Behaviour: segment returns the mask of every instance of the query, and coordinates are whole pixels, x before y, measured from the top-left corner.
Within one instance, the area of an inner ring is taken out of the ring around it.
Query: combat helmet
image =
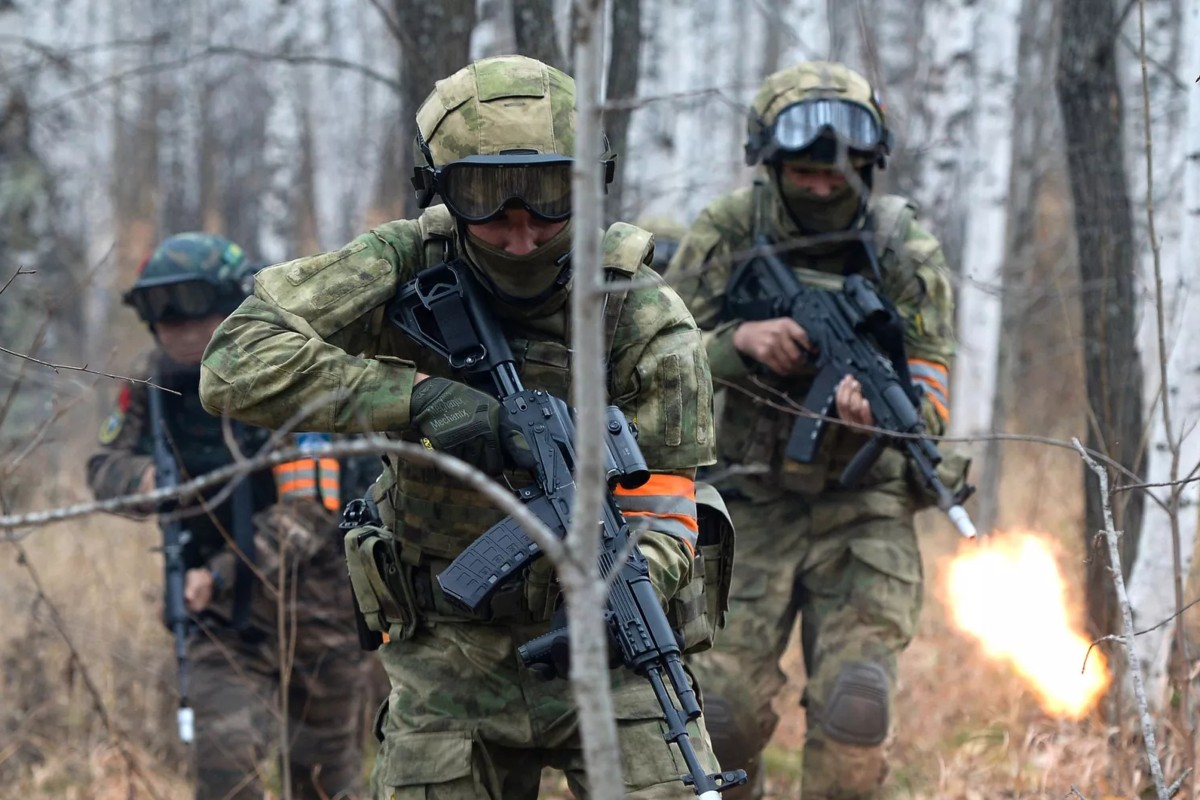
[[[839,63],[812,60],[775,72],[765,79],[754,99],[748,118],[745,154],[747,165],[768,164],[803,154],[816,160],[831,162],[836,160],[838,146],[844,146],[856,166],[876,166],[884,168],[892,146],[892,134],[888,127],[883,107],[876,92],[862,75]]]
[[[571,217],[571,172],[575,149],[575,83],[569,75],[532,58],[511,55],[480,59],[439,82],[417,112],[413,184],[419,208],[428,207],[437,195],[459,222],[480,224],[498,217],[514,205],[545,221],[561,221]],[[614,163],[612,154],[600,156],[606,184],[612,181]]]
[[[183,233],[169,237],[158,246],[142,265],[136,283],[123,295],[123,302],[133,307],[141,319],[152,328],[159,322],[180,321],[233,312],[250,292],[255,266],[250,263],[241,247],[221,236],[203,233]]]

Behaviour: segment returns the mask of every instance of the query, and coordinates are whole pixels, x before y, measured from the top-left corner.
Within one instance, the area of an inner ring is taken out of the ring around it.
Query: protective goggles
[[[523,208],[536,218],[550,222],[566,220],[572,213],[571,191],[573,159],[567,156],[530,154],[515,159],[511,156],[471,156],[435,169],[425,171],[424,177],[432,194],[437,194],[455,217],[470,224],[481,224],[498,218],[509,208]]]
[[[775,151],[795,152],[807,149],[823,137],[832,136],[839,140],[850,150],[884,154],[890,150],[889,134],[869,108],[857,103],[835,99],[814,99],[794,104],[784,109],[777,117],[769,132],[769,143]]]
[[[177,322],[230,312],[239,304],[242,298],[239,293],[212,281],[194,277],[183,278],[172,276],[154,281],[143,282],[126,292],[122,299],[124,303],[134,308],[144,323],[152,325],[162,322]]]

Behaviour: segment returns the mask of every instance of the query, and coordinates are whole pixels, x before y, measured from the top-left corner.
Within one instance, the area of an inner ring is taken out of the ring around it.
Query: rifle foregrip
[[[471,612],[476,612],[484,602],[511,577],[517,574],[542,553],[540,547],[526,535],[518,523],[510,517],[506,517],[478,538],[437,575],[437,581],[448,600]]]

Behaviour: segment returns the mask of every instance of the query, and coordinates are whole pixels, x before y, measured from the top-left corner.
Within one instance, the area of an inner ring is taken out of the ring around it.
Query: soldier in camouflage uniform
[[[292,793],[298,798],[348,797],[360,789],[362,770],[360,707],[367,660],[357,645],[337,530],[337,470],[335,461],[304,459],[248,475],[250,518],[241,522],[253,542],[255,569],[241,568],[233,544],[238,529],[232,497],[216,505],[195,501],[183,523],[190,536],[185,549],[185,598],[196,624],[188,646],[188,687],[197,722],[194,749],[198,800],[262,797],[264,757],[279,746],[280,691],[286,691]],[[199,402],[199,361],[214,328],[245,298],[253,272],[239,246],[217,236],[184,233],[165,240],[152,254],[126,298],[154,333],[159,348],[144,358],[140,376],[180,393],[161,395],[168,450],[176,454],[181,479],[198,476],[233,462],[218,418],[206,414]],[[101,450],[88,461],[89,485],[100,500],[155,488],[154,441],[147,385],[127,384],[100,433]],[[253,454],[268,440],[268,430],[240,428],[242,450]],[[287,596],[283,620],[277,612],[280,576]],[[240,581],[249,581],[249,590],[238,591]],[[279,630],[286,630],[282,651]]]
[[[415,185],[422,208],[437,194],[445,204],[428,208],[418,219],[394,221],[366,233],[339,250],[266,269],[257,277],[254,294],[218,330],[202,362],[201,397],[208,409],[262,425],[278,424],[319,398],[330,399],[303,421],[306,428],[336,432],[372,430],[444,451],[521,486],[529,475],[507,468],[496,400],[467,386],[442,358],[418,346],[384,319],[385,306],[416,272],[451,258],[465,259],[506,330],[524,386],[569,398],[572,373],[568,339],[571,236],[570,170],[576,154],[611,175],[600,153],[574,154],[575,90],[572,78],[531,58],[506,56],[479,60],[440,82],[417,112]],[[379,651],[393,688],[378,718],[381,749],[372,776],[373,797],[392,800],[432,797],[454,800],[535,798],[543,766],[562,769],[575,795],[589,797],[573,701],[566,680],[545,681],[521,666],[515,648],[548,629],[560,592],[545,558],[494,596],[486,614],[471,616],[452,606],[442,594],[435,576],[473,540],[503,516],[485,499],[440,471],[388,455],[389,467],[375,487],[389,550],[398,550],[400,567],[390,582],[380,579],[355,595],[371,627],[389,634]],[[604,266],[611,276],[635,279],[634,288],[607,303],[610,399],[638,421],[640,444],[653,475],[646,487],[617,496],[649,562],[651,579],[680,621],[678,605],[697,581],[695,469],[713,460],[710,378],[700,333],[683,304],[651,271],[652,236],[630,225],[616,222],[603,236]],[[679,780],[686,766],[662,738],[664,721],[648,682],[619,667],[612,678],[627,796],[641,798],[692,797]],[[703,726],[692,726],[702,764],[716,768]],[[361,556],[347,537],[353,574]]]
[[[748,164],[762,164],[756,184],[710,203],[687,234],[667,273],[703,328],[715,384],[728,396],[718,424],[718,457],[735,477],[722,487],[739,534],[729,622],[716,647],[693,661],[706,695],[705,713],[721,763],[750,764],[751,782],[727,796],[762,797],[761,753],[779,721],[771,702],[786,682],[778,664],[799,614],[807,680],[803,702],[808,714],[802,792],[810,799],[875,797],[886,772],[884,745],[892,718],[897,656],[913,637],[922,601],[922,566],[913,524],[914,511],[929,500],[916,491],[905,458],[888,448],[856,491],[839,489],[838,476],[867,438],[854,430],[832,425],[814,464],[790,462],[783,455],[794,420],[783,397],[802,402],[815,374],[806,357],[811,345],[804,330],[790,318],[759,321],[732,319],[723,314],[723,296],[732,273],[756,239],[765,235],[803,283],[833,289],[849,274],[862,272],[874,279],[907,323],[905,340],[912,376],[924,390],[922,414],[931,433],[942,434],[947,421],[948,371],[954,348],[951,293],[940,245],[916,220],[913,203],[898,196],[869,196],[874,167],[884,167],[890,139],[882,109],[866,80],[838,63],[802,63],[768,77],[755,98],[749,120]],[[857,383],[849,376],[837,387],[836,404],[840,418],[869,425],[873,417]]]

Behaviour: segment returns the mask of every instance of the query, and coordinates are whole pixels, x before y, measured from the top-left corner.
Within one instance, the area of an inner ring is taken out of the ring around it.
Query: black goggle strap
[[[432,153],[418,125],[416,136],[417,147],[425,158],[425,164],[414,164],[411,182],[416,193],[417,204],[419,208],[427,208],[437,192],[436,187],[436,173]]]

